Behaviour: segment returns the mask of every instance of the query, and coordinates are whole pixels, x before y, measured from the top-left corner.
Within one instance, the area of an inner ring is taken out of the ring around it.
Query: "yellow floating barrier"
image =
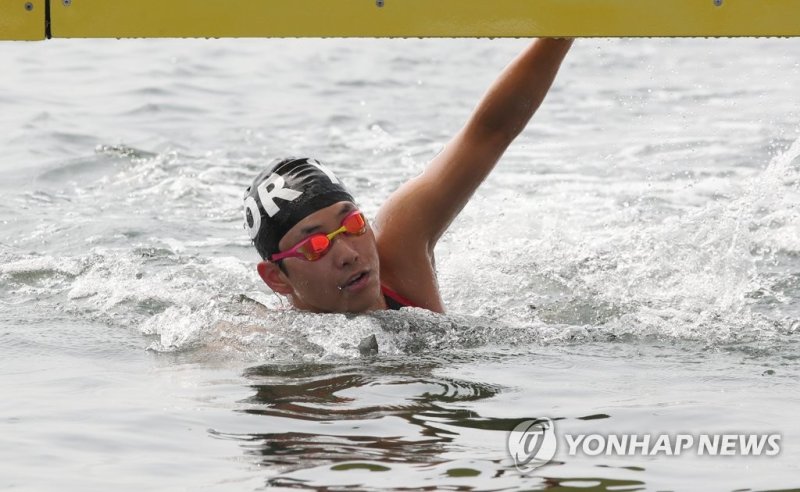
[[[46,23],[46,0],[0,0],[0,40],[40,40],[45,39]]]
[[[47,23],[47,37],[74,38],[183,37],[523,37],[546,36],[599,37],[800,36],[800,0],[29,0],[0,0],[0,39],[41,39]],[[33,5],[31,11],[22,9],[25,4]],[[30,24],[39,21],[38,31]],[[35,17],[46,10],[50,15]]]

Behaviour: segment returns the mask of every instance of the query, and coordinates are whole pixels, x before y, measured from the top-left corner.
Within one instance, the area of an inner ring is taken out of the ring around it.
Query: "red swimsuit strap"
[[[404,306],[411,307],[419,307],[414,303],[386,286],[382,284],[381,286],[381,290],[383,294],[391,298]]]

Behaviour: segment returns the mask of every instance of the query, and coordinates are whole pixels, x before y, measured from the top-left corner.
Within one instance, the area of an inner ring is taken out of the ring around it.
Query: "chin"
[[[380,290],[379,286],[373,287],[375,288],[365,289],[360,299],[353,299],[352,302],[348,303],[348,307],[347,312],[360,313],[377,310],[381,309],[380,296]]]

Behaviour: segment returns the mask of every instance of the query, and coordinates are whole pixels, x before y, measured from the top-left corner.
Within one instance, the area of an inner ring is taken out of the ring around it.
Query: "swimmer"
[[[354,313],[414,306],[437,312],[445,312],[436,277],[434,251],[436,243],[543,101],[572,42],[567,39],[540,39],[534,41],[505,68],[483,97],[464,126],[433,159],[422,174],[408,181],[388,197],[372,223],[368,222],[351,195],[328,167],[311,158],[289,158],[276,161],[257,176],[244,194],[244,226],[263,260],[257,266],[258,275],[274,292],[286,296],[295,308],[320,313]]]

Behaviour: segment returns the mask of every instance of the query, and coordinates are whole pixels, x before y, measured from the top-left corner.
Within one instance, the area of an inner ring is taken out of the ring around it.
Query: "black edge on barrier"
[[[52,39],[51,26],[51,6],[50,4],[51,0],[44,0],[45,4],[45,39]]]

